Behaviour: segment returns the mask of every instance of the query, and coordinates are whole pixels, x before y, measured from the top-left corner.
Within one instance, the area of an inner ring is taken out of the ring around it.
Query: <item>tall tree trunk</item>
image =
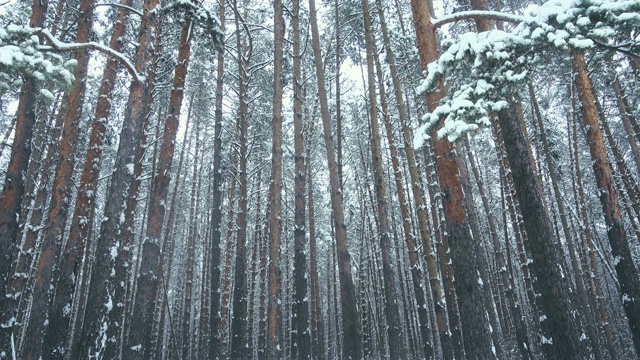
[[[309,317],[309,301],[307,295],[307,276],[308,272],[306,254],[305,201],[305,165],[303,127],[303,97],[302,84],[304,80],[301,75],[301,58],[299,20],[300,12],[300,0],[293,0],[292,29],[293,33],[294,103],[294,171],[295,183],[294,188],[295,196],[294,223],[295,221],[294,238],[294,300],[292,317],[294,322],[293,331],[292,358],[307,359],[311,356],[311,345]]]
[[[517,346],[523,359],[531,358],[529,342],[527,336],[527,328],[523,318],[523,307],[519,304],[515,291],[515,284],[512,277],[510,277],[505,256],[502,249],[502,245],[498,236],[498,232],[494,216],[491,210],[479,169],[468,143],[468,139],[465,139],[465,148],[467,152],[478,190],[488,222],[492,240],[494,255],[500,276],[498,278],[499,286],[505,289],[505,294],[509,304],[509,308],[514,314],[513,316],[515,324]],[[510,246],[507,242],[506,247]]]
[[[225,358],[229,356],[229,340],[228,336],[229,330],[229,310],[231,299],[231,275],[233,255],[233,229],[235,210],[236,188],[238,183],[237,178],[238,167],[237,160],[237,152],[232,151],[233,155],[231,165],[231,183],[228,190],[227,230],[226,235],[225,251],[224,272],[222,277],[220,306],[221,320],[219,326],[219,335],[220,343],[218,351],[221,358]],[[238,120],[236,128],[238,130],[240,122]]]
[[[266,206],[265,220],[262,225],[263,227],[261,242],[262,243],[260,257],[260,296],[259,313],[258,336],[258,357],[262,359],[268,356],[267,340],[268,312],[267,306],[268,298],[267,290],[268,276],[268,246],[270,215],[270,207]],[[270,194],[268,191],[266,204],[270,204]]]
[[[318,248],[316,236],[316,231],[315,208],[312,169],[312,152],[315,111],[311,117],[308,116],[308,111],[305,111],[305,118],[307,119],[308,127],[306,150],[306,157],[305,166],[307,186],[308,208],[309,249],[310,267],[309,271],[310,275],[311,304],[312,308],[311,324],[313,343],[313,358],[320,359],[325,355],[324,341],[325,337],[324,324],[324,319],[322,311],[322,301],[320,297],[320,291],[318,261]],[[304,99],[306,100],[306,86]],[[304,109],[309,109],[307,105]]]
[[[606,150],[595,107],[595,98],[583,53],[577,50],[572,50],[575,77],[574,79],[578,96],[581,106],[582,119],[586,129],[588,143],[597,185],[600,192],[600,200],[608,230],[607,232],[609,241],[615,261],[615,268],[620,284],[620,295],[629,323],[636,351],[640,354],[640,278],[633,262],[619,207],[618,198],[612,180],[611,167],[607,158]]]
[[[343,184],[343,131],[341,107],[341,79],[340,81],[342,58],[341,49],[340,26],[340,17],[339,0],[334,0],[335,48],[335,78],[336,94],[335,98],[336,114],[336,135],[337,137],[336,142],[338,174],[341,188]]]
[[[29,300],[32,289],[31,285],[34,271],[32,264],[38,253],[40,244],[39,240],[42,229],[44,216],[46,211],[47,199],[50,199],[49,190],[50,181],[54,171],[59,145],[59,141],[62,129],[62,124],[66,110],[63,106],[58,112],[46,147],[46,156],[43,162],[40,177],[29,220],[25,225],[24,235],[20,250],[20,255],[15,264],[11,267],[7,283],[7,294],[1,299],[2,319],[3,324],[11,325],[6,327],[0,327],[0,352],[10,348],[12,335],[18,349],[20,346],[20,334],[24,332],[24,320],[28,314],[28,308],[25,304]]]
[[[527,204],[521,208],[533,260],[532,269],[537,278],[537,291],[542,295],[536,299],[542,313],[540,319],[542,331],[542,348],[547,356],[564,358],[579,354],[578,343],[579,335],[571,315],[571,308],[568,295],[559,266],[560,261],[555,250],[557,241],[548,212],[542,200],[543,196],[542,189],[531,162],[532,158],[525,141],[515,110],[511,107],[500,112],[498,117],[511,170],[519,204]]]
[[[638,189],[638,185],[631,171],[625,162],[623,154],[615,140],[609,125],[599,101],[596,98],[595,105],[606,137],[613,155],[625,188],[627,195],[630,199],[636,216],[640,217],[640,203],[639,199],[640,195],[640,189]]]
[[[602,358],[601,350],[598,341],[598,336],[594,321],[587,297],[588,296],[578,263],[577,252],[574,245],[575,241],[569,229],[566,211],[561,193],[559,187],[559,182],[546,133],[533,86],[530,82],[528,88],[535,120],[537,122],[544,151],[552,186],[558,207],[559,214],[563,231],[568,248],[573,272],[574,273],[577,290],[578,303],[582,311],[581,312],[586,321],[588,337],[595,355],[598,359]]]
[[[129,358],[147,358],[152,354],[153,350],[151,346],[153,318],[159,278],[161,274],[160,261],[160,243],[166,208],[166,203],[171,175],[171,168],[175,147],[175,140],[178,127],[190,54],[190,43],[192,36],[192,21],[188,17],[181,32],[176,66],[170,98],[164,126],[165,130],[163,136],[161,149],[158,159],[157,171],[154,175],[152,189],[149,195],[149,209],[147,222],[146,237],[141,245],[142,247],[135,299],[131,316],[131,327],[123,356]]]
[[[274,359],[282,357],[282,340],[283,342],[280,304],[283,297],[283,292],[281,288],[282,274],[280,260],[282,225],[282,129],[282,105],[283,83],[283,40],[285,29],[283,14],[283,5],[281,0],[274,0],[274,79],[273,116],[272,120],[273,134],[270,192],[271,194],[269,244],[270,253],[269,272],[268,333],[268,344],[269,358]],[[298,92],[298,85],[294,84],[296,93]],[[295,73],[294,81],[298,82]]]
[[[144,118],[142,131],[133,164],[133,181],[130,187],[130,194],[127,200],[124,215],[123,233],[120,242],[120,249],[115,262],[115,275],[111,280],[115,285],[112,299],[116,304],[125,303],[124,307],[118,306],[108,313],[109,323],[120,324],[124,331],[117,332],[126,335],[118,337],[116,346],[108,346],[104,354],[107,358],[121,355],[123,339],[128,336],[129,326],[128,326],[135,300],[132,294],[137,285],[139,279],[135,276],[140,266],[141,256],[140,258],[141,246],[137,247],[136,261],[133,265],[132,249],[134,245],[136,235],[135,226],[135,217],[142,178],[144,157],[151,142],[147,139],[151,131],[151,122],[153,98],[156,87],[156,74],[158,70],[159,55],[163,52],[161,38],[162,22],[156,28],[154,50],[154,55],[148,80],[150,85],[147,94],[148,98],[145,102],[143,113]],[[154,146],[154,151],[152,159],[152,174],[156,172],[157,158],[157,147],[158,131],[163,120],[159,110],[156,125],[156,135],[153,140]],[[146,223],[149,205],[149,196],[147,196],[144,208],[145,213],[142,218],[139,245],[143,242],[143,237],[146,232]],[[152,189],[152,180],[148,186]],[[156,350],[151,346],[151,351]],[[111,334],[107,334],[109,339]]]
[[[422,271],[419,262],[411,220],[411,216],[407,198],[403,184],[403,179],[398,156],[398,151],[396,145],[389,115],[387,102],[381,65],[377,57],[375,57],[376,68],[381,106],[389,148],[400,210],[405,242],[407,247],[416,304],[417,304],[418,318],[422,340],[421,345],[426,357],[432,357],[432,346],[430,342],[429,329],[428,309],[426,307],[426,298],[424,290],[422,286]]]
[[[239,30],[236,37],[238,52],[239,88],[239,99],[238,118],[240,122],[239,151],[239,171],[238,175],[239,189],[239,207],[236,219],[236,227],[237,231],[236,262],[234,277],[233,305],[231,329],[231,358],[244,358],[252,352],[247,348],[247,318],[247,297],[246,251],[248,196],[247,165],[248,159],[248,148],[249,86],[249,65],[252,49],[247,43],[247,37],[252,35],[246,31],[241,47],[241,38]],[[237,1],[234,1],[236,17],[236,29],[240,29],[240,16]],[[246,26],[246,4],[242,26]]]
[[[51,357],[62,358],[66,346],[67,330],[71,313],[65,307],[71,308],[74,294],[77,259],[83,255],[83,247],[81,243],[67,243],[61,265],[59,264],[65,229],[71,202],[75,156],[78,140],[78,130],[82,114],[86,84],[86,78],[90,56],[87,49],[76,52],[77,65],[74,71],[75,83],[67,99],[67,111],[63,122],[62,133],[50,203],[43,235],[42,246],[37,268],[29,321],[26,327],[26,337],[24,341],[23,354],[24,358]],[[88,42],[91,36],[93,24],[93,0],[84,0],[80,2],[76,41],[80,43]],[[56,298],[52,299],[54,287]],[[49,319],[48,324],[41,319]],[[59,279],[63,280],[58,284]]]
[[[22,200],[25,188],[23,177],[27,170],[31,152],[31,144],[35,119],[36,84],[34,79],[27,79],[21,87],[16,116],[14,139],[12,144],[10,157],[5,176],[0,203],[0,293],[4,298],[9,273],[14,260],[13,256],[19,230],[19,220],[16,214],[21,214]],[[43,27],[46,17],[48,5],[48,0],[33,0],[31,10],[29,26],[33,28]],[[0,342],[0,351],[10,351],[10,331],[3,327]]]
[[[315,62],[315,66],[322,121],[328,162],[333,216],[335,228],[338,256],[342,314],[342,328],[344,336],[343,346],[343,357],[354,360],[361,358],[360,337],[357,321],[358,317],[356,297],[351,268],[351,259],[347,245],[347,238],[346,225],[344,220],[343,199],[337,169],[334,146],[331,131],[331,125],[324,74],[317,19],[315,0],[309,0],[310,21]]]
[[[185,151],[190,147],[190,142],[193,137],[188,138],[190,121],[191,121],[194,95],[192,96],[187,114],[182,144],[173,188],[171,201],[169,207],[169,212],[167,219],[161,253],[162,255],[162,282],[163,290],[158,296],[156,308],[160,313],[160,318],[154,325],[153,337],[157,334],[157,341],[155,351],[156,354],[161,354],[163,348],[164,330],[164,320],[166,311],[164,309],[169,306],[167,296],[168,289],[167,289],[173,268],[173,254],[175,247],[175,243],[173,233],[175,225],[176,215],[176,201],[182,185],[181,180]],[[146,210],[148,214],[148,204]],[[157,326],[157,331],[154,330]]]
[[[91,276],[81,340],[78,343],[78,357],[93,356],[103,353],[104,347],[114,344],[101,340],[107,333],[101,330],[104,320],[112,308],[106,307],[112,294],[111,274],[114,270],[116,257],[111,254],[121,250],[120,238],[124,232],[123,223],[120,216],[126,209],[127,201],[131,193],[131,186],[134,180],[134,163],[144,124],[146,103],[149,99],[149,90],[150,84],[146,81],[141,82],[133,79],[131,85],[116,157],[114,170],[112,174],[106,201],[104,216],[91,271]],[[158,18],[157,11],[153,11],[159,0],[145,0],[142,20],[137,41],[139,45],[136,51],[135,70],[145,76],[150,75],[151,63],[154,56],[153,46]],[[117,324],[106,324],[113,326]]]
[[[194,126],[195,154],[194,159],[191,192],[191,199],[189,219],[190,227],[188,234],[187,245],[186,275],[185,282],[184,299],[182,332],[182,359],[187,359],[194,358],[192,353],[190,357],[190,352],[194,347],[191,342],[191,336],[192,326],[191,322],[192,314],[193,285],[195,253],[196,231],[196,226],[195,219],[197,190],[198,172],[198,165],[201,161],[200,156],[200,123],[202,96],[202,83],[198,96],[199,107]]]
[[[389,35],[381,0],[376,0],[377,6],[387,59],[389,65],[394,92],[401,123],[404,147],[409,167],[409,173],[411,178],[413,197],[415,202],[418,221],[418,227],[427,265],[427,270],[430,281],[431,296],[434,303],[438,331],[444,358],[450,358],[452,353],[444,296],[439,276],[435,254],[429,232],[428,217],[424,191],[415,152],[413,147],[411,131],[409,124],[408,112],[403,99],[404,99],[393,52],[391,48]],[[433,353],[433,347],[428,342],[428,332],[425,323],[421,323],[424,352],[428,356]]]
[[[612,358],[617,358],[609,316],[603,291],[600,279],[597,272],[598,265],[595,255],[595,245],[593,242],[593,236],[591,232],[590,223],[585,198],[585,194],[579,158],[579,153],[577,139],[577,111],[575,108],[575,96],[572,95],[572,112],[567,116],[568,126],[572,135],[572,150],[574,161],[572,165],[575,169],[575,181],[574,192],[580,216],[582,222],[581,227],[587,245],[590,264],[593,272],[591,278],[595,289],[598,302],[600,320],[607,343],[609,349],[609,353]]]
[[[376,95],[376,85],[374,65],[374,60],[376,56],[372,24],[369,8],[368,0],[362,0],[362,5],[364,18],[366,51],[367,55],[367,77],[369,101],[369,118],[370,122],[374,185],[376,197],[376,208],[379,220],[380,244],[383,272],[385,317],[387,321],[387,332],[389,347],[389,352],[391,359],[404,358],[406,350],[401,338],[401,333],[398,304],[396,297],[397,292],[395,288],[393,264],[389,234],[385,176],[383,168],[381,144]]]
[[[91,246],[91,233],[95,212],[96,193],[98,188],[98,181],[101,169],[103,149],[107,132],[107,123],[111,108],[111,101],[118,71],[119,62],[115,59],[109,58],[105,66],[100,86],[90,134],[89,142],[86,153],[70,229],[68,243],[73,244],[82,244],[83,254],[79,254],[73,259],[75,269],[74,274],[78,280],[80,294],[84,294],[88,285],[89,253]],[[111,36],[109,46],[115,51],[121,51],[123,46],[123,37],[125,33],[129,11],[125,6],[131,6],[133,0],[123,0],[119,3],[124,6],[118,12]],[[81,324],[76,320],[74,324],[72,333],[75,339],[71,343],[76,343],[81,332]],[[83,318],[84,312],[84,306],[79,306],[77,318]],[[84,258],[82,269],[82,278],[77,277],[80,275],[79,263]]]
[[[210,269],[211,278],[210,289],[211,306],[210,317],[210,331],[211,335],[209,351],[209,357],[213,359],[217,357],[219,345],[217,340],[220,317],[218,310],[220,302],[220,248],[222,213],[222,167],[221,163],[222,155],[222,117],[224,74],[224,52],[218,52],[217,59],[215,103],[214,138],[213,161],[213,191],[211,225],[211,239],[210,252],[211,256]],[[219,16],[221,29],[225,30],[225,0],[219,0]]]
[[[253,249],[251,259],[251,281],[249,285],[250,293],[248,311],[248,328],[247,332],[250,345],[252,349],[256,348],[255,334],[256,325],[256,296],[259,296],[260,285],[259,270],[261,248],[263,245],[262,238],[262,224],[263,218],[261,217],[262,207],[262,167],[260,167],[255,177],[255,182],[253,190],[256,194],[256,199],[254,219]]]
[[[473,241],[468,225],[468,215],[464,205],[464,196],[461,183],[459,179],[459,171],[456,159],[458,155],[452,145],[445,139],[438,139],[434,132],[434,149],[436,157],[436,165],[441,190],[449,243],[460,309],[464,346],[467,356],[487,358],[493,356],[491,351],[489,330],[484,314],[482,294],[477,278],[477,260],[473,248]],[[422,69],[426,70],[427,64],[437,59],[438,54],[437,45],[437,36],[431,22],[428,3],[412,0],[411,3],[418,42],[418,47]],[[433,111],[437,106],[439,101],[445,94],[444,84],[440,83],[437,91],[429,94],[427,98],[427,106],[429,111]],[[445,119],[441,118],[439,127]]]

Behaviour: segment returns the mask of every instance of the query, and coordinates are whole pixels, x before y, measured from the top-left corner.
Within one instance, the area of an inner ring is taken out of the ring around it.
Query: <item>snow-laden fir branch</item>
[[[426,78],[417,89],[419,93],[426,93],[433,90],[438,82],[444,80],[449,88],[449,94],[434,111],[423,116],[424,123],[415,131],[414,146],[420,147],[428,137],[428,131],[444,117],[444,126],[436,132],[438,137],[455,141],[468,132],[489,124],[491,115],[508,105],[504,97],[506,90],[525,81],[530,70],[540,65],[540,54],[557,53],[561,55],[576,50],[596,49],[621,52],[636,57],[640,55],[640,44],[636,39],[625,36],[640,27],[640,0],[549,0],[529,15],[516,16],[487,11],[472,11],[449,15],[433,22],[436,27],[459,20],[483,18],[514,22],[519,24],[511,31],[494,30],[481,33],[469,32],[459,36],[457,42],[447,41],[443,42],[444,51],[437,61],[428,64]]]
[[[46,29],[40,29],[35,32],[35,34],[39,34],[48,40],[51,49],[52,48],[59,51],[73,51],[85,49],[97,50],[116,59],[124,65],[135,81],[144,82],[146,78],[138,73],[133,65],[125,55],[109,47],[95,42],[81,43],[66,43],[61,41],[56,38]],[[47,50],[48,46],[41,46],[40,50]]]

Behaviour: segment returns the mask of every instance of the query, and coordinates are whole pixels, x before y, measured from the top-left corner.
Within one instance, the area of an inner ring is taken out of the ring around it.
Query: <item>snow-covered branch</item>
[[[136,70],[134,66],[125,55],[109,47],[95,42],[81,43],[68,43],[62,42],[56,38],[46,29],[42,29],[35,32],[35,34],[39,34],[46,38],[52,48],[59,51],[74,51],[84,49],[96,50],[113,57],[123,64],[135,80],[141,82],[145,81],[145,77],[139,74]],[[41,49],[46,49],[46,46],[41,46]]]
[[[143,16],[142,12],[141,12],[137,10],[132,7],[121,4],[115,3],[98,3],[100,4],[96,4],[95,7],[104,6],[109,6],[118,7],[126,9],[135,14],[142,17]]]
[[[448,15],[434,20],[432,23],[435,28],[438,28],[446,24],[454,22],[463,20],[476,19],[481,19],[501,21],[515,23],[519,23],[525,20],[525,18],[521,16],[499,12],[493,11],[465,11]]]

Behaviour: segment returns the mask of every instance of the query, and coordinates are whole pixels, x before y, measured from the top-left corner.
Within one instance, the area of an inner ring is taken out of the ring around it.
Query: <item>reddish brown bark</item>
[[[164,279],[170,279],[173,268],[173,254],[175,247],[175,239],[176,237],[174,232],[176,219],[176,205],[178,196],[182,185],[187,181],[181,181],[185,152],[190,148],[190,143],[194,136],[188,137],[193,105],[194,95],[191,98],[185,126],[184,134],[177,168],[167,220],[162,247],[162,265],[158,264],[162,269]],[[164,311],[168,306],[167,292],[168,280],[162,282],[163,291],[158,293],[158,297],[159,303],[156,304],[156,310],[160,312],[160,318],[157,322],[158,332],[155,351],[161,354],[164,338],[164,320],[168,311]],[[153,332],[155,337],[156,331]]]
[[[490,336],[488,326],[484,316],[483,303],[483,295],[477,280],[477,262],[476,255],[473,250],[473,241],[469,228],[467,211],[464,206],[464,194],[460,180],[460,172],[458,168],[457,155],[451,143],[445,139],[439,139],[435,133],[443,124],[445,118],[441,118],[439,126],[433,132],[433,146],[446,223],[447,238],[451,251],[451,258],[453,262],[453,271],[456,280],[455,287],[458,297],[465,351],[469,357],[491,357]],[[427,2],[412,0],[411,4],[422,70],[427,69],[427,64],[437,59],[439,55],[437,48],[437,36],[434,28],[431,23],[429,6]],[[427,107],[429,111],[434,111],[445,92],[444,84],[440,82],[435,90],[427,95]]]
[[[5,177],[0,204],[0,294],[4,297],[9,272],[14,260],[13,255],[18,232],[19,220],[18,216],[21,212],[22,203],[25,187],[23,176],[27,170],[31,151],[31,143],[35,121],[35,103],[37,91],[34,79],[26,79],[21,89],[17,107],[14,138],[11,148],[11,153]],[[33,28],[43,27],[48,6],[48,0],[33,0],[29,26]],[[0,352],[9,351],[10,337],[4,335],[9,333],[2,329],[0,337]]]
[[[149,211],[147,223],[146,239],[142,245],[143,247],[134,306],[131,316],[131,327],[126,347],[123,355],[130,358],[138,358],[151,351],[152,326],[160,271],[158,264],[160,263],[160,241],[166,208],[165,204],[167,199],[171,175],[171,167],[174,155],[176,134],[178,127],[191,48],[190,43],[192,36],[192,18],[187,18],[181,32],[178,53],[173,82],[165,123],[161,149],[158,159],[158,166],[154,176],[152,189],[149,195]],[[142,350],[138,351],[130,350],[135,345],[142,345]]]
[[[32,267],[33,259],[39,253],[38,240],[42,231],[43,220],[46,210],[47,199],[49,199],[49,189],[50,179],[54,175],[56,155],[58,153],[59,143],[66,108],[62,106],[57,115],[46,147],[46,155],[40,170],[41,174],[32,207],[31,215],[26,224],[19,256],[14,266],[11,267],[7,284],[7,296],[3,297],[0,306],[2,310],[2,319],[5,324],[10,324],[8,320],[14,317],[18,323],[10,328],[0,328],[0,346],[2,346],[4,341],[10,342],[11,331],[15,339],[19,339],[21,333],[24,328],[22,318],[28,314],[28,308],[22,305],[22,301],[30,299],[32,281],[34,269]],[[20,347],[20,341],[15,345]],[[0,347],[1,352],[5,347]]]
[[[75,156],[78,140],[78,132],[84,100],[89,59],[89,52],[85,49],[76,52],[77,65],[74,71],[75,83],[67,99],[67,111],[63,122],[61,143],[57,157],[57,164],[41,249],[33,291],[30,320],[27,326],[23,349],[24,358],[51,357],[62,358],[65,349],[66,331],[71,315],[69,311],[64,311],[65,307],[71,308],[74,292],[74,271],[76,267],[73,257],[83,254],[82,248],[68,243],[62,263],[58,265],[72,193],[72,177],[74,172]],[[93,0],[84,0],[80,2],[76,41],[80,43],[88,42],[91,36],[93,21]],[[59,285],[60,289],[56,289],[55,302],[51,305],[53,288]],[[41,320],[44,318],[49,319],[48,324]]]
[[[633,262],[627,238],[622,221],[618,199],[612,179],[611,167],[607,158],[606,150],[595,107],[595,98],[583,52],[574,49],[572,53],[574,65],[575,83],[579,101],[580,99],[582,119],[586,128],[587,138],[597,185],[600,192],[600,200],[603,210],[606,225],[608,229],[607,233],[613,256],[616,260],[615,268],[620,284],[620,294],[625,312],[628,318],[636,351],[640,352],[640,278]]]
[[[52,317],[51,324],[61,321],[59,328],[66,328],[70,320],[68,315],[64,315],[65,308],[70,301],[77,283],[75,279],[80,279],[80,267],[83,256],[88,257],[90,234],[93,223],[95,194],[99,175],[103,148],[106,132],[106,126],[111,106],[110,100],[118,71],[118,60],[109,57],[105,66],[101,83],[88,147],[72,220],[68,241],[64,251],[61,266],[61,278],[56,289],[55,301],[52,307]],[[118,13],[111,36],[110,47],[116,51],[120,51],[123,45],[122,38],[125,32],[129,10],[121,8]],[[64,334],[58,331],[49,331],[48,337],[59,337],[53,341],[51,350],[62,345]],[[125,6],[131,6],[131,0],[124,0],[120,3]]]
[[[125,250],[120,241],[125,229],[121,217],[126,211],[127,201],[131,196],[132,185],[135,179],[134,166],[137,149],[139,148],[149,96],[150,85],[148,81],[138,81],[134,79],[131,84],[128,101],[124,116],[124,125],[121,132],[115,163],[115,168],[111,178],[107,195],[103,221],[97,243],[94,262],[92,266],[85,315],[81,339],[78,344],[78,356],[98,353],[104,351],[100,330],[109,312],[105,305],[113,295],[113,287],[117,284],[111,283],[111,274],[115,269],[117,256],[112,256],[113,251],[119,252]],[[138,45],[135,58],[135,68],[138,73],[147,76],[151,75],[151,63],[154,56],[154,38],[158,22],[158,13],[154,11],[159,0],[145,0],[143,14],[138,37]]]
[[[611,130],[602,108],[596,98],[595,105],[601,121],[602,121],[602,126],[610,148],[613,154],[615,162],[627,195],[631,201],[631,206],[634,210],[635,216],[640,217],[640,190],[632,172],[627,165],[622,152],[614,138]]]

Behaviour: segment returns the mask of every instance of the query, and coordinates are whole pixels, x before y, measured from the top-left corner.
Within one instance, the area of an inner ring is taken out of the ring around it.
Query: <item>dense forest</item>
[[[0,4],[0,306],[0,359],[632,359],[640,355],[640,0],[272,0],[3,0]]]

